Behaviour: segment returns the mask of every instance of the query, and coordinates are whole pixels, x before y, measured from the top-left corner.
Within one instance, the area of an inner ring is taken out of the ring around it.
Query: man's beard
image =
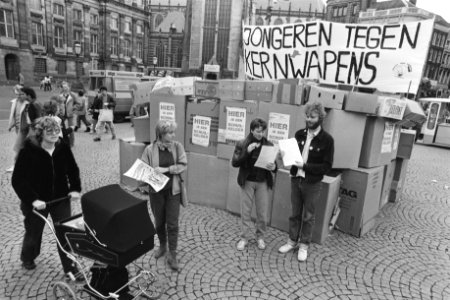
[[[316,122],[306,122],[306,125],[308,129],[313,130],[317,129],[321,124],[321,121],[320,120]]]

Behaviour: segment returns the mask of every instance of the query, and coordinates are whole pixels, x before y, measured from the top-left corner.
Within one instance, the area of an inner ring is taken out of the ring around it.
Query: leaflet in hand
[[[290,138],[292,139],[280,140],[278,145],[280,150],[282,154],[283,163],[285,167],[296,165],[296,161],[303,162],[303,159],[300,152],[297,142],[295,138]]]
[[[156,170],[140,159],[138,158],[128,171],[122,174],[133,179],[147,183],[157,192],[158,192],[166,185],[170,178],[163,174],[155,171]]]
[[[263,145],[260,152],[259,156],[254,166],[260,168],[267,169],[267,164],[270,163],[274,163],[278,152],[278,147],[274,146],[267,146]]]

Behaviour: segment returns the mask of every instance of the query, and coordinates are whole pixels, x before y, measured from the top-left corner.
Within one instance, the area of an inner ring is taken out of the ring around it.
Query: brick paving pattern
[[[239,218],[224,211],[193,205],[181,211],[179,257],[182,270],[178,273],[172,272],[163,259],[155,260],[152,250],[137,260],[137,264],[158,274],[167,289],[161,299],[432,299],[450,299],[450,150],[441,148],[416,145],[408,169],[404,193],[398,203],[386,205],[380,213],[375,227],[362,238],[356,238],[336,231],[322,246],[313,244],[307,263],[299,263],[296,258],[296,252],[285,255],[278,254],[277,250],[286,240],[287,234],[270,227],[266,239],[267,249],[263,251],[257,249],[256,242],[252,240],[246,251],[238,252],[235,248],[239,233]],[[13,134],[6,132],[6,122],[0,121],[0,171],[1,197],[0,218],[2,228],[0,235],[2,246],[0,257],[0,299],[52,299],[51,290],[52,282],[63,279],[62,270],[54,242],[49,230],[45,230],[41,254],[36,261],[37,269],[26,272],[21,266],[19,258],[23,231],[22,217],[19,207],[19,201],[10,185],[11,175],[3,172],[12,162]],[[105,134],[101,143],[92,143],[92,135],[77,132],[74,152],[80,167],[84,191],[119,182],[118,143]],[[132,130],[129,123],[117,124],[118,138],[132,136]],[[80,295],[84,299],[88,299],[87,295]]]

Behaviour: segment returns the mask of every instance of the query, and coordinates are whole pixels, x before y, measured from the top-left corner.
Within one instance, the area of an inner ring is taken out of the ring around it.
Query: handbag
[[[100,109],[99,115],[98,117],[98,121],[101,122],[112,122],[113,120],[113,110],[109,109]]]

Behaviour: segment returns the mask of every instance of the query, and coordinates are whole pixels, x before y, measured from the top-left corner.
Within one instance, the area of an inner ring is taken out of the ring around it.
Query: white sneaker
[[[296,248],[296,244],[291,244],[293,243],[289,241],[289,242],[282,246],[278,249],[279,253],[280,253],[284,254],[289,252],[295,249]]]
[[[247,241],[245,239],[241,239],[237,244],[236,248],[238,249],[236,250],[242,251],[244,250],[247,244]]]
[[[257,245],[260,250],[264,250],[266,247],[266,245],[263,239],[258,239],[257,241]]]
[[[300,246],[298,253],[298,261],[302,262],[306,261],[307,257],[307,248],[305,247]]]

